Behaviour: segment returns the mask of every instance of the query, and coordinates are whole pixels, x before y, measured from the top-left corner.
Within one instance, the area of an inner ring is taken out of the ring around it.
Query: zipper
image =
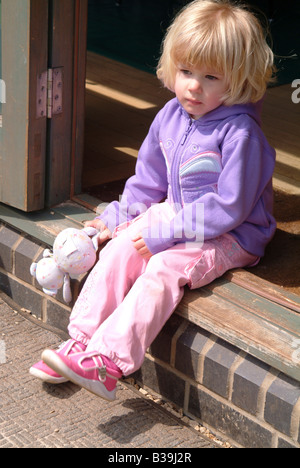
[[[192,129],[192,125],[193,121],[190,119],[189,124],[181,141],[181,146],[183,146],[184,145],[191,130]]]
[[[182,206],[182,202],[180,192],[180,184],[179,167],[182,151],[182,147],[186,142],[189,135],[192,129],[193,122],[190,118],[189,124],[183,136],[175,154],[174,157],[171,170],[171,180],[172,186],[173,200],[175,204],[175,207],[179,205]]]

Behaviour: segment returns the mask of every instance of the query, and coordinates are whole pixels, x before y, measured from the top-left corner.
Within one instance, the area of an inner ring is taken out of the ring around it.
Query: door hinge
[[[37,78],[37,118],[47,117],[51,118],[55,115],[63,113],[63,66],[58,68],[49,69],[44,72],[39,74]]]

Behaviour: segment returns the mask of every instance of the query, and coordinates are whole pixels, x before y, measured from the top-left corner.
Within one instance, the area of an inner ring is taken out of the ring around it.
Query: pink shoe
[[[60,375],[55,372],[50,368],[41,360],[36,364],[31,367],[29,371],[31,375],[45,382],[53,384],[59,384],[67,382],[69,380],[64,377]],[[57,354],[67,356],[76,353],[85,351],[86,346],[72,339],[62,343],[59,347],[56,352]]]
[[[101,356],[98,352],[80,353],[74,354],[68,357],[46,349],[42,355],[44,362],[56,372],[63,376],[67,379],[93,393],[109,401],[112,401],[116,399],[116,387],[118,379],[122,377],[122,372],[114,369],[109,369],[103,364],[103,360]]]

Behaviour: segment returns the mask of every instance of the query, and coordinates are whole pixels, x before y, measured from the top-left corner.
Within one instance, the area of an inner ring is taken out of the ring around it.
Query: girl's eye
[[[181,72],[185,75],[190,75],[191,73],[189,70],[185,69],[181,69]]]
[[[214,81],[218,79],[218,78],[212,75],[206,75],[206,78],[211,81]]]

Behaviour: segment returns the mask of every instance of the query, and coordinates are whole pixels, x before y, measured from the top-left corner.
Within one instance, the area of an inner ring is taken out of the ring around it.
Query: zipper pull
[[[189,125],[182,139],[181,144],[182,145],[184,145],[190,132],[192,127],[192,122],[193,124],[192,120],[190,120]]]

